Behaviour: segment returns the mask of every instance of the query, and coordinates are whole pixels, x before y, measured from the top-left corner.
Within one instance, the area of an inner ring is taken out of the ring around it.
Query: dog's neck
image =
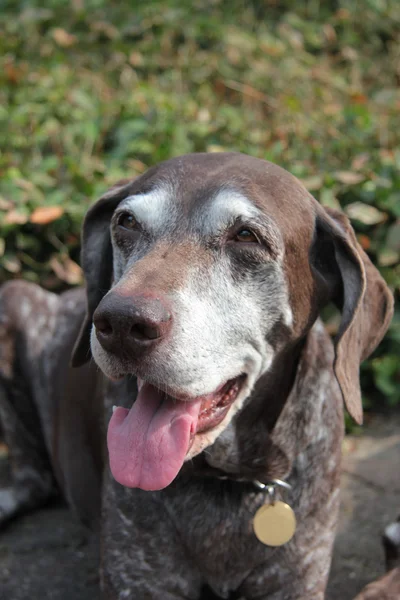
[[[284,407],[294,385],[301,360],[303,350],[306,344],[306,337],[283,351],[277,354],[270,369],[257,382],[251,398],[252,407],[248,404],[244,411],[249,412],[249,418],[260,419],[269,433],[272,432]]]

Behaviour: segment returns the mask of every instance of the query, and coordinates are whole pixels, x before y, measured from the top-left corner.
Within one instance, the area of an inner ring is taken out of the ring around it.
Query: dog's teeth
[[[113,414],[117,408],[117,406],[115,405],[113,405],[112,410]]]

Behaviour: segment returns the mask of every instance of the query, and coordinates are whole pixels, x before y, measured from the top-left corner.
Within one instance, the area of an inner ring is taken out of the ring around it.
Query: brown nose
[[[104,349],[118,355],[123,353],[125,357],[127,352],[135,356],[139,355],[146,350],[150,350],[167,335],[171,328],[172,322],[171,312],[166,302],[158,297],[148,297],[141,295],[132,295],[124,296],[116,292],[111,292],[104,297],[97,308],[93,316],[93,322],[95,326],[97,338]]]

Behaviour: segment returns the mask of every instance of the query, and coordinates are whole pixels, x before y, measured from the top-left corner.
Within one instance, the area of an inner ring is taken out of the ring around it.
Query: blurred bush
[[[197,151],[236,150],[268,159],[288,168],[325,206],[341,206],[351,219],[361,242],[397,295],[400,287],[400,3],[396,0],[309,1],[245,0],[201,0],[185,3],[180,0],[154,0],[144,4],[101,0],[3,1],[0,19],[0,173],[0,256],[0,280],[21,276],[55,290],[82,283],[82,274],[78,265],[80,224],[88,205],[118,178],[141,173],[150,165],[174,155]],[[381,349],[361,368],[366,402],[400,404],[400,315],[398,311]]]

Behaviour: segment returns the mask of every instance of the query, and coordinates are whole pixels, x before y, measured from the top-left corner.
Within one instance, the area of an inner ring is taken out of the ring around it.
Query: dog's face
[[[343,265],[336,259],[348,236],[343,229],[333,232],[329,218],[296,179],[275,165],[237,154],[191,155],[166,162],[134,181],[113,190],[89,213],[86,224],[87,241],[83,256],[88,280],[89,312],[94,312],[91,334],[91,352],[97,364],[108,377],[115,379],[132,374],[138,377],[139,395],[132,410],[118,409],[111,420],[108,437],[111,465],[115,478],[123,484],[146,489],[158,489],[170,483],[185,460],[197,454],[215,441],[250,397],[255,384],[272,365],[280,352],[302,338],[315,320],[321,307],[329,300],[335,300],[346,309],[346,278],[358,278],[343,329],[345,333],[354,315],[362,292],[363,269],[347,247],[343,252]]]
[[[129,302],[151,304],[155,299],[169,309],[170,325],[149,348],[137,353],[129,352],[131,341],[124,335],[114,352],[107,351],[94,325],[90,344],[94,358],[105,373],[115,379],[130,372],[156,385],[191,398],[212,393],[230,380],[246,375],[248,388],[271,363],[274,353],[271,336],[277,323],[291,327],[292,317],[283,263],[284,242],[272,217],[264,213],[247,197],[233,188],[208,193],[186,208],[178,189],[173,189],[172,183],[145,193],[133,195],[122,201],[114,212],[111,223],[114,282],[106,300],[110,310],[113,297],[123,296]],[[95,323],[101,311],[101,304],[95,315]]]
[[[199,415],[196,430],[187,457],[191,457],[213,442],[250,394],[255,382],[271,366],[276,348],[276,332],[278,328],[289,337],[292,317],[283,262],[284,242],[276,222],[238,188],[206,188],[203,192],[197,188],[182,194],[179,182],[156,180],[154,190],[131,195],[119,204],[113,215],[110,227],[113,250],[113,266],[114,280],[112,287],[95,312],[91,338],[92,356],[106,375],[114,379],[132,373],[175,398],[204,399]],[[143,344],[128,332],[132,321],[129,311],[119,333],[117,326],[113,325],[112,343],[95,327],[104,317],[104,311],[116,313],[121,305],[121,297],[145,316],[156,301],[170,314],[169,325],[151,342],[144,340]]]

